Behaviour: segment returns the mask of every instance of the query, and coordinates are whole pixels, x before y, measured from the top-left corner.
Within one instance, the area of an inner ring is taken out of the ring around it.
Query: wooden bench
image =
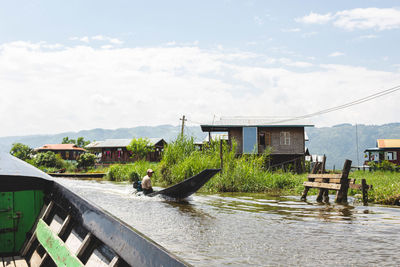
[[[372,186],[367,185],[365,179],[362,179],[362,184],[356,184],[354,179],[350,179],[348,178],[351,167],[352,160],[346,160],[341,174],[330,174],[324,173],[325,157],[323,163],[319,165],[317,164],[313,170],[311,174],[308,175],[308,180],[303,183],[305,187],[301,200],[306,200],[307,192],[312,188],[319,188],[319,193],[317,197],[318,203],[323,201],[327,203],[329,202],[329,190],[336,190],[336,197],[335,202],[345,204],[343,203],[347,203],[347,199],[348,189],[353,189],[362,190],[363,200],[364,205],[367,205],[368,201],[368,189],[372,189]]]

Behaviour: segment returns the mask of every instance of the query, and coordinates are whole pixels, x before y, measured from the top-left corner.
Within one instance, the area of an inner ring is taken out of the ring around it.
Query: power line
[[[383,96],[397,91],[400,90],[400,85],[382,91],[354,101],[341,105],[323,110],[316,112],[288,119],[278,121],[270,122],[274,124],[286,122],[290,121],[303,119],[332,112],[335,111],[346,108],[366,102]]]
[[[272,121],[268,123],[271,124],[275,124],[287,122],[297,120],[309,118],[315,116],[321,115],[335,111],[347,108],[353,106],[358,105],[363,103],[395,92],[400,90],[400,85],[393,87],[365,97],[337,106],[326,109],[320,111],[291,118],[276,121]],[[198,122],[191,120],[187,120],[188,122],[192,122],[192,123],[201,125],[202,124],[207,124],[205,123]],[[215,116],[214,114],[214,118],[215,120]]]

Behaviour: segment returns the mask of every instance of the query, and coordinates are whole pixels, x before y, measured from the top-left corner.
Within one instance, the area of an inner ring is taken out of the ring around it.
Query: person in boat
[[[153,192],[153,189],[151,183],[151,178],[154,172],[152,169],[148,169],[147,171],[147,175],[143,177],[141,185],[143,190],[143,193],[146,195]]]

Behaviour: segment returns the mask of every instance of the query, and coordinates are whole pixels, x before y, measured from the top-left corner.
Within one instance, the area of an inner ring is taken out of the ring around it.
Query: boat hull
[[[214,175],[220,171],[220,169],[205,169],[200,173],[185,180],[177,184],[159,191],[154,192],[146,195],[152,197],[158,195],[166,196],[167,197],[177,199],[183,199],[188,197],[199,190],[203,185],[211,179]]]

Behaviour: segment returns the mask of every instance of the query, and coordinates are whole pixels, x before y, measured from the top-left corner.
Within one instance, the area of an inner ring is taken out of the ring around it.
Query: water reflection
[[[307,202],[300,201],[300,196],[267,196],[263,194],[196,194],[186,201],[176,202],[154,197],[136,196],[132,194],[130,185],[126,184],[101,183],[88,181],[74,181],[59,179],[65,186],[100,206],[134,227],[174,253],[196,266],[252,265],[257,266],[307,266],[321,264],[325,265],[356,266],[398,265],[400,258],[396,248],[400,242],[400,237],[396,234],[400,229],[400,208],[372,205],[365,207],[350,199],[350,205],[320,204],[315,201],[315,197],[309,197]]]

